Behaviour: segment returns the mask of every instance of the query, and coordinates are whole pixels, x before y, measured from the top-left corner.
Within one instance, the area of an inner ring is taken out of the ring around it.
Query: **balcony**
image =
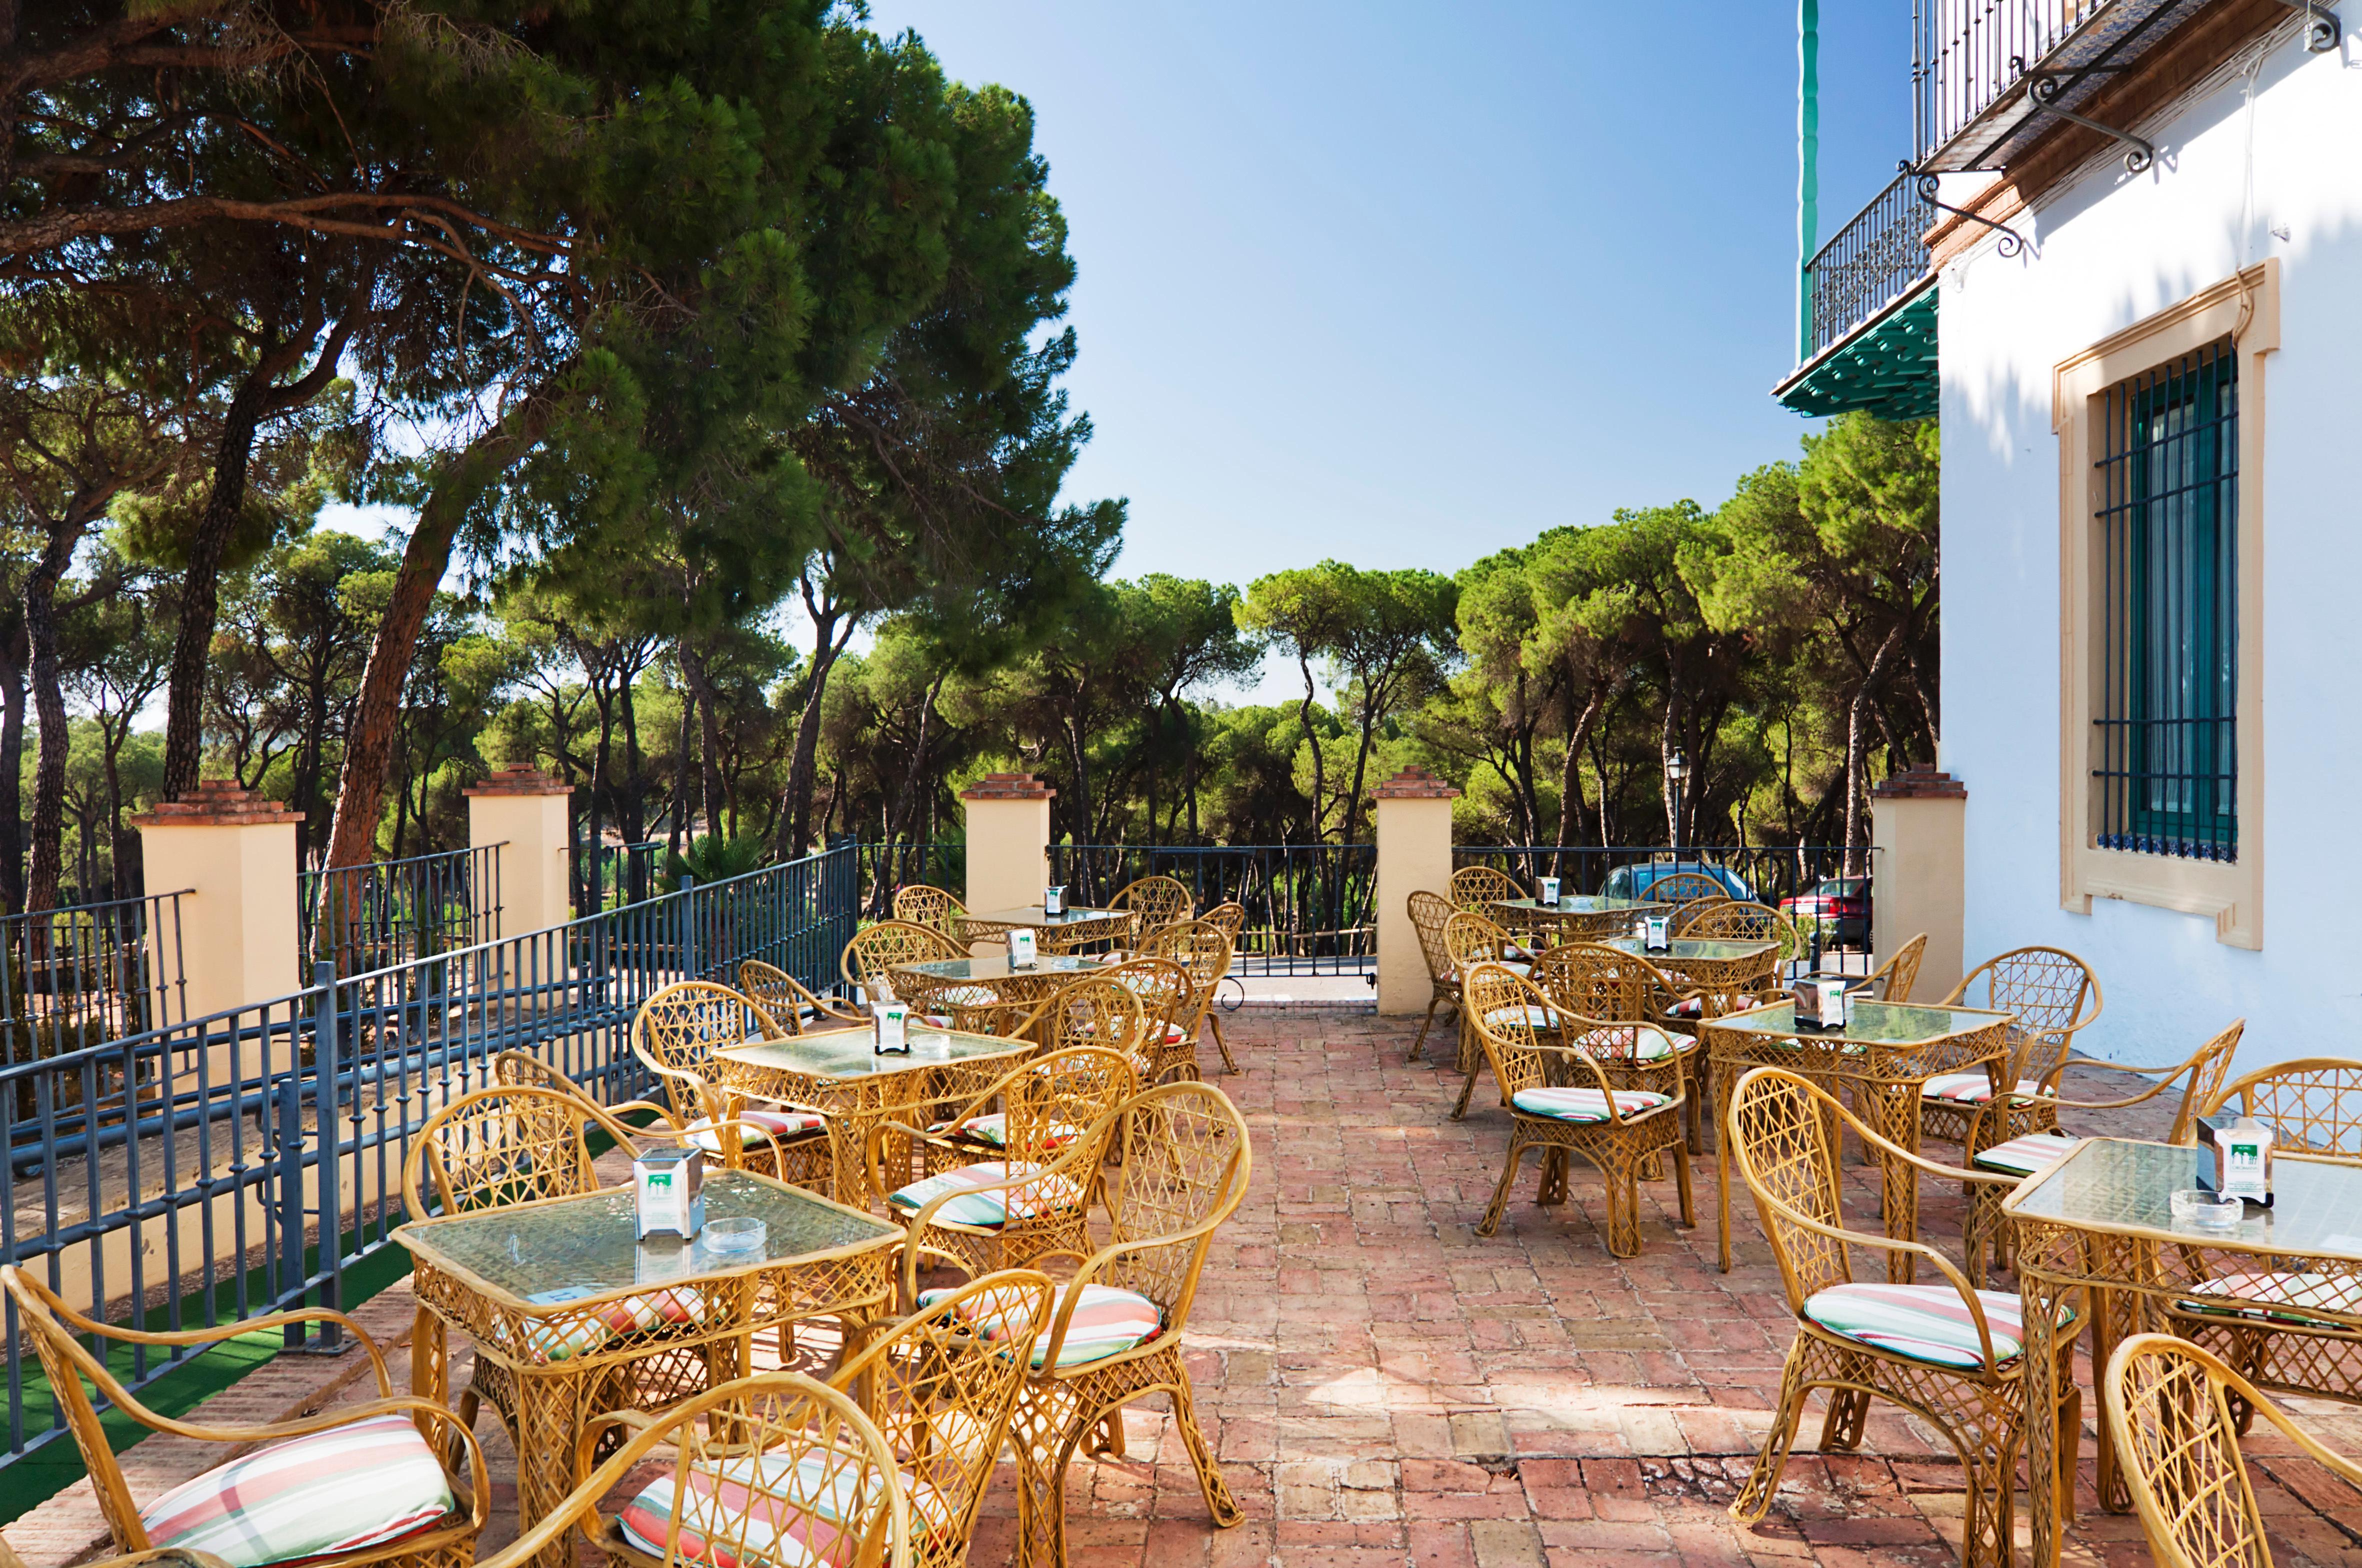
[[[1794,412],[1813,417],[1861,409],[1888,419],[1932,416],[1937,407],[1937,298],[1924,238],[1931,216],[1911,173],[1900,174],[1806,263],[1805,334],[1800,368],[1774,390],[1774,397]]]

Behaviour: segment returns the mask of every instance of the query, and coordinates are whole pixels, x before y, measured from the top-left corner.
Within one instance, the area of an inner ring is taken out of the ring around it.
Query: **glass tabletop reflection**
[[[1494,900],[1494,907],[1528,913],[1575,913],[1637,912],[1653,909],[1670,913],[1672,906],[1652,903],[1649,901],[1589,895],[1562,896],[1556,903],[1548,903],[1530,898]]]
[[[1130,919],[1129,911],[1097,908],[1070,908],[1055,915],[1048,914],[1041,905],[986,911],[970,911],[965,918],[973,922],[1051,928],[1081,924],[1092,924]]]
[[[419,1259],[524,1304],[555,1308],[571,1300],[701,1275],[723,1274],[776,1264],[864,1243],[882,1244],[903,1236],[903,1229],[791,1187],[743,1172],[709,1170],[702,1182],[706,1222],[745,1216],[764,1221],[766,1235],[761,1252],[717,1253],[701,1241],[684,1243],[668,1235],[636,1240],[634,1190],[627,1186],[569,1198],[412,1222],[395,1233]]]
[[[2158,1238],[2268,1252],[2337,1257],[2362,1263],[2362,1167],[2347,1163],[2279,1157],[2272,1162],[2273,1208],[2248,1207],[2237,1230],[2217,1233],[2175,1223],[2169,1204],[2174,1192],[2198,1187],[2202,1169],[2212,1170],[2210,1150],[2113,1139],[2089,1139],[2060,1163],[2036,1174],[2005,1200],[2006,1210],[2025,1220],[2051,1221],[2097,1229],[2154,1232]]]
[[[907,972],[954,982],[983,982],[1050,973],[1077,973],[1103,967],[1100,956],[1043,954],[1031,966],[1013,966],[1006,955],[909,963],[893,966],[895,972]]]
[[[717,1048],[716,1055],[753,1066],[829,1078],[846,1079],[879,1077],[946,1063],[1029,1049],[1030,1042],[1004,1037],[931,1028],[914,1021],[909,1031],[910,1053],[881,1055],[874,1050],[872,1031],[866,1028],[817,1032],[791,1037],[756,1041]]]
[[[1727,961],[1758,957],[1776,950],[1779,943],[1769,940],[1693,938],[1671,938],[1667,947],[1650,949],[1639,938],[1619,936],[1602,944],[1617,950],[1647,957],[1654,961],[1705,960]]]
[[[1926,1043],[2004,1021],[2012,1015],[1989,1010],[1856,999],[1849,1006],[1848,1021],[1842,1029],[1799,1028],[1792,999],[1713,1020],[1715,1029],[1858,1043],[1906,1045]]]

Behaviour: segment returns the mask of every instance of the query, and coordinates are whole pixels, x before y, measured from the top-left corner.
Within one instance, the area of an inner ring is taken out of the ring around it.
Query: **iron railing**
[[[857,847],[860,858],[861,906],[871,919],[883,919],[890,914],[894,894],[900,888],[915,884],[930,884],[959,895],[965,886],[966,848],[964,842],[864,843]]]
[[[1875,852],[1871,846],[1799,845],[1699,846],[1501,845],[1462,845],[1454,846],[1455,866],[1492,865],[1529,886],[1537,875],[1558,875],[1563,893],[1642,897],[1649,882],[1677,868],[1717,875],[1733,897],[1747,897],[1779,909],[1785,900],[1809,893],[1824,878],[1871,878]],[[1816,955],[1823,948],[1870,948],[1869,932],[1818,919],[1804,930]]]
[[[1928,253],[1924,242],[1930,211],[1916,191],[1913,175],[1901,174],[1821,248],[1807,265],[1810,304],[1810,339],[1803,358],[1809,360],[1896,301],[1927,275]]]
[[[403,964],[344,977],[322,961],[303,991],[197,1020],[170,1021],[0,1067],[6,1152],[0,1163],[0,1261],[24,1265],[91,1317],[162,1329],[219,1324],[304,1304],[339,1305],[346,1269],[387,1244],[402,1213],[401,1175],[418,1130],[438,1107],[489,1080],[488,1058],[503,1050],[526,1050],[609,1102],[638,1096],[651,1085],[629,1042],[638,1006],[659,987],[684,977],[733,978],[742,958],[765,957],[825,993],[835,982],[835,956],[855,928],[855,853],[846,848],[680,891],[534,933],[420,956]],[[6,1313],[6,1456],[21,1455],[65,1434],[11,1306]],[[172,1370],[188,1350],[125,1346],[116,1370],[135,1389]]]
[[[578,842],[574,846],[574,910],[579,916],[646,900],[658,892],[668,845],[653,840],[630,845],[588,845]]]
[[[306,961],[331,961],[341,974],[354,974],[397,965],[438,952],[488,942],[500,933],[500,843],[346,867],[299,871],[298,918],[302,953]]]
[[[1375,945],[1374,889],[1376,858],[1374,845],[1178,846],[1053,845],[1049,849],[1053,876],[1068,885],[1071,902],[1083,906],[1105,899],[1136,878],[1170,875],[1190,888],[1200,911],[1234,900],[1246,911],[1231,972],[1245,977],[1263,975],[1314,976],[1363,973],[1374,965]]]
[[[186,990],[181,925],[180,891],[0,917],[0,1066],[55,1059],[87,1045],[171,1023],[186,1016]],[[10,1107],[10,1114],[29,1114],[33,1107],[28,1099]]]
[[[2026,147],[2087,102],[2103,85],[2198,9],[2204,0],[1915,0],[1913,89],[1915,136],[1919,170],[1931,172],[2003,168]]]

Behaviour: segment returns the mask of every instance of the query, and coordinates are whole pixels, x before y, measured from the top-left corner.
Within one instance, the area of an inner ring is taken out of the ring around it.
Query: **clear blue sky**
[[[1742,470],[1794,454],[1805,424],[1766,396],[1794,360],[1795,6],[1791,0],[1720,5],[1434,4],[1289,0],[1223,7],[1101,0],[871,0],[878,30],[917,29],[958,80],[1003,83],[1029,98],[1080,271],[1070,314],[1082,350],[1069,390],[1098,426],[1069,493],[1131,498],[1121,576],[1157,570],[1236,581],[1334,555],[1363,566],[1454,569],[1554,525],[1604,521],[1617,505],[1721,499]],[[1884,184],[1908,141],[1909,10],[1900,0],[1823,0],[1823,237]]]

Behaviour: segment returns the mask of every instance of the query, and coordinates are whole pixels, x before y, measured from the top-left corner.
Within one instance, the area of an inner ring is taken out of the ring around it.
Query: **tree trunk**
[[[1604,692],[1595,686],[1588,692],[1584,708],[1571,721],[1561,780],[1562,801],[1556,840],[1561,846],[1574,843],[1579,833],[1583,804],[1581,777],[1582,750],[1603,707]],[[1562,854],[1554,869],[1563,878],[1569,872]],[[1569,701],[1572,707],[1572,688],[1570,684]]]
[[[1313,724],[1312,716],[1317,699],[1317,689],[1309,668],[1308,657],[1299,650],[1299,666],[1305,683],[1305,694],[1299,704],[1299,719],[1312,753],[1313,784],[1308,842],[1316,844],[1320,841],[1325,790],[1324,767],[1319,737]]]
[[[22,809],[22,768],[28,690],[27,668],[29,661],[20,614],[0,640],[0,899],[8,913],[21,912],[25,907],[25,853]]]
[[[31,688],[39,723],[31,834],[32,850],[27,893],[28,910],[55,908],[62,867],[63,802],[69,747],[69,730],[60,668],[56,591],[83,531],[81,523],[56,518],[47,522],[45,546],[25,580],[23,612],[31,667]]]
[[[554,374],[498,425],[478,437],[444,467],[429,493],[406,549],[365,667],[348,738],[326,865],[331,868],[366,864],[370,858],[409,668],[462,521],[477,497],[538,442],[553,416],[560,371]]]
[[[813,660],[803,707],[799,718],[789,778],[784,790],[774,855],[782,861],[801,856],[811,844],[811,812],[815,786],[817,748],[826,680],[861,617],[830,603],[824,610],[814,596],[808,578],[802,587],[805,604],[815,627]]]
[[[242,381],[226,409],[216,447],[211,487],[195,528],[182,585],[179,619],[169,679],[167,723],[161,799],[176,801],[197,788],[202,763],[203,705],[208,677],[208,660],[217,619],[217,589],[222,559],[243,507],[253,446],[279,365],[275,356],[268,354]]]
[[[696,701],[684,671],[682,676],[680,717],[678,724],[675,772],[668,834],[668,865],[681,852],[688,813],[690,750],[694,725]]]
[[[1855,867],[1857,848],[1866,842],[1861,818],[1864,801],[1863,773],[1870,706],[1902,637],[1903,626],[1898,621],[1882,643],[1849,705],[1845,771],[1844,838],[1848,871]]]
[[[707,835],[719,839],[723,836],[724,789],[719,767],[720,734],[715,693],[702,657],[686,633],[678,643],[677,655],[683,676],[696,698],[699,710],[701,801]]]

